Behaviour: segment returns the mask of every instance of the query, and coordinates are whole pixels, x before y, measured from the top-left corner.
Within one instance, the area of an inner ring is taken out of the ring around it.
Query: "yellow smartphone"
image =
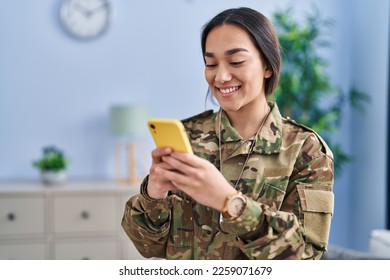
[[[183,125],[179,120],[171,119],[152,118],[148,122],[148,127],[152,136],[157,147],[171,147],[175,151],[193,154],[193,153],[187,134]]]

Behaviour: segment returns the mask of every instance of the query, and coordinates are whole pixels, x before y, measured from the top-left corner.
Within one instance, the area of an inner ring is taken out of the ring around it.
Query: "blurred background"
[[[42,146],[53,145],[60,147],[70,160],[68,180],[112,180],[114,176],[115,146],[118,140],[110,128],[110,111],[112,107],[125,104],[147,104],[150,116],[183,119],[215,106],[206,100],[207,85],[204,79],[204,68],[200,45],[201,27],[217,13],[227,8],[246,6],[256,9],[271,19],[276,10],[291,7],[293,18],[302,23],[315,6],[322,17],[334,19],[328,35],[331,47],[322,50],[321,55],[330,62],[326,69],[332,84],[347,92],[353,85],[370,96],[363,114],[344,105],[339,132],[331,134],[332,140],[353,157],[353,161],[344,167],[334,183],[335,207],[329,244],[367,252],[371,230],[387,228],[388,194],[387,170],[388,147],[388,120],[389,0],[345,0],[303,0],[247,1],[219,0],[208,1],[194,0],[172,0],[168,1],[150,0],[136,1],[110,0],[113,15],[106,31],[95,39],[83,40],[73,36],[64,28],[59,15],[63,0],[0,0],[0,180],[5,182],[19,180],[39,180],[39,173],[31,163],[41,155]],[[153,146],[150,137],[146,134],[137,136],[150,150]]]

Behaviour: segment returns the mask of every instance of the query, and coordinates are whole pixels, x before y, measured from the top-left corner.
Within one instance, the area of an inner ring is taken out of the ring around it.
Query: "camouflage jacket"
[[[126,205],[122,222],[122,226],[141,254],[146,257],[154,257],[170,259],[319,259],[327,247],[334,201],[333,190],[333,155],[327,145],[314,131],[289,119],[282,118],[275,103],[270,103],[271,111],[256,141],[255,146],[237,187],[247,196],[247,204],[243,213],[233,221],[220,220],[219,212],[211,208],[201,205],[185,194],[177,191],[170,194],[167,199],[155,200],[149,197],[146,192],[148,176],[141,185],[140,193],[129,200]],[[229,120],[223,111],[220,126],[218,114],[208,111],[183,121],[190,139],[194,153],[198,156],[207,159],[219,168],[219,131],[221,126],[221,138],[223,166],[222,172],[226,179],[234,186],[247,156],[252,139],[244,141],[230,124]]]

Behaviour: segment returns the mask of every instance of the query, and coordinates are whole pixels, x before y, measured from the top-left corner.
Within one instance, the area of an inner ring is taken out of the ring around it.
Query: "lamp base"
[[[114,178],[116,183],[134,186],[135,185],[139,185],[143,178],[139,176],[137,170],[138,170],[137,165],[137,148],[135,143],[118,143],[115,148],[115,167]],[[127,174],[124,176],[121,175],[122,167],[122,161],[123,163],[122,156],[124,151],[126,155],[127,167]],[[141,151],[145,149],[140,148]]]

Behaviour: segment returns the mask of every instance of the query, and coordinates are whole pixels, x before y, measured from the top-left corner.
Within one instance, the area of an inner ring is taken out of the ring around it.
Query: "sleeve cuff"
[[[248,198],[246,206],[244,212],[240,216],[235,219],[230,221],[228,220],[222,219],[221,224],[221,231],[239,236],[255,230],[260,222],[261,216],[263,212],[259,204],[253,200]]]
[[[143,209],[150,220],[154,224],[152,225],[158,226],[164,224],[168,219],[170,214],[171,204],[170,200],[168,198],[162,199],[154,199],[150,197],[147,193],[148,179],[148,175],[143,181],[141,185],[139,198]]]

